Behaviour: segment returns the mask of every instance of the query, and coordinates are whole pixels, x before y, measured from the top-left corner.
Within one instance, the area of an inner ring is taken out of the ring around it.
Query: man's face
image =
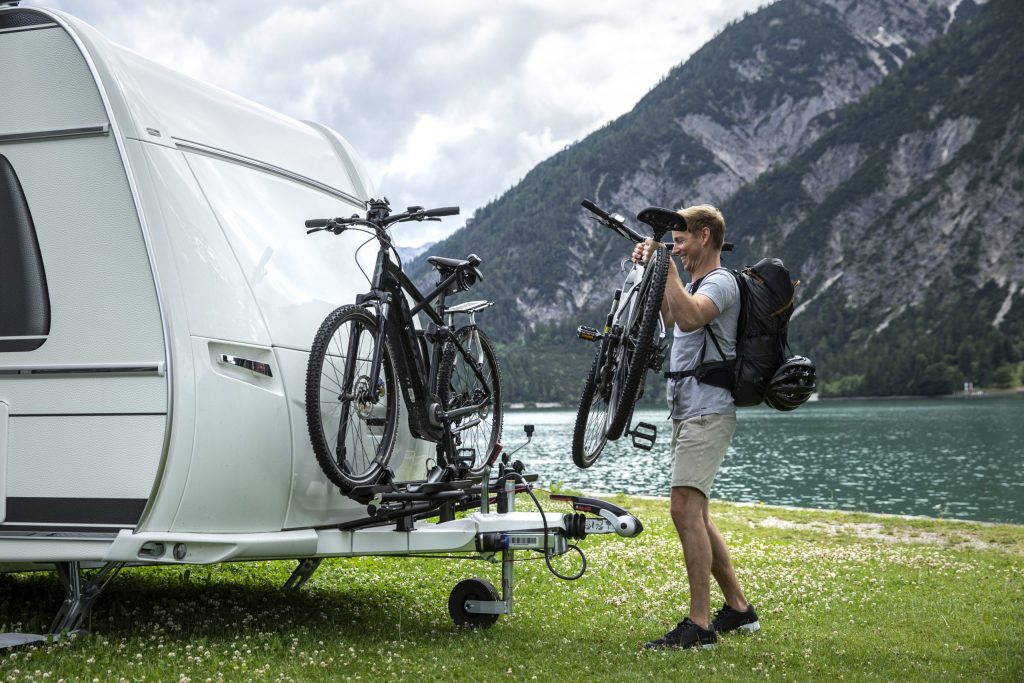
[[[672,253],[681,259],[685,270],[693,273],[693,268],[701,262],[704,254],[707,228],[696,234],[689,231],[673,231],[673,246]]]

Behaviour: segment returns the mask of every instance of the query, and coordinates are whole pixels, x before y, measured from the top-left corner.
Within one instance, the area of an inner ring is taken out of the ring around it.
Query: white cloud
[[[409,244],[439,239],[460,225],[475,209],[505,191],[543,159],[629,109],[675,65],[683,61],[727,23],[765,0],[592,0],[584,1],[515,0],[487,4],[472,0],[440,0],[431,4],[414,0],[333,0],[280,2],[276,0],[55,0],[48,2],[33,0],[22,4],[54,6],[86,20],[111,39],[151,59],[237,93],[295,117],[320,121],[343,133],[361,155],[378,188],[397,206],[461,204],[463,220],[429,224],[401,238]]]

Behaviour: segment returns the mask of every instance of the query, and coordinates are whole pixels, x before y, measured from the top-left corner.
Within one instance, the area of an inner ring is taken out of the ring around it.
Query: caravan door
[[[42,532],[111,532],[136,525],[149,499],[163,454],[167,425],[168,387],[164,331],[149,254],[124,163],[102,96],[86,59],[71,36],[45,13],[21,8],[0,11],[0,242],[0,417],[6,417],[6,448],[0,448],[0,534],[38,534]]]

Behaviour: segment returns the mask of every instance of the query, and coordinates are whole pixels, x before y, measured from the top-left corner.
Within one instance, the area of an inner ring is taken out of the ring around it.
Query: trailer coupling
[[[586,534],[615,533],[623,537],[633,537],[644,531],[640,520],[624,509],[615,505],[599,499],[562,494],[551,494],[550,499],[554,501],[568,502],[577,513],[590,513],[598,515],[598,518],[588,517],[583,516],[584,524],[578,535],[573,534],[573,538],[583,538]],[[566,524],[567,532],[571,527]]]

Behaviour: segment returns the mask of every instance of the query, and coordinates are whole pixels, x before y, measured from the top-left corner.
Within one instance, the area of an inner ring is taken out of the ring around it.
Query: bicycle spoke
[[[362,484],[374,482],[391,455],[397,421],[397,393],[394,389],[395,378],[390,356],[386,349],[381,351],[381,373],[375,377],[369,377],[376,351],[376,320],[364,310],[352,306],[339,308],[325,322],[314,343],[315,354],[311,352],[306,388],[307,420],[315,454],[325,472],[343,491]]]
[[[466,463],[471,472],[476,473],[482,470],[500,437],[501,421],[500,390],[500,374],[492,350],[485,336],[479,331],[465,329],[457,333],[457,341],[451,341],[446,349],[438,379],[438,389],[447,411],[473,409],[468,413],[453,419],[450,426],[459,456],[472,461]]]

